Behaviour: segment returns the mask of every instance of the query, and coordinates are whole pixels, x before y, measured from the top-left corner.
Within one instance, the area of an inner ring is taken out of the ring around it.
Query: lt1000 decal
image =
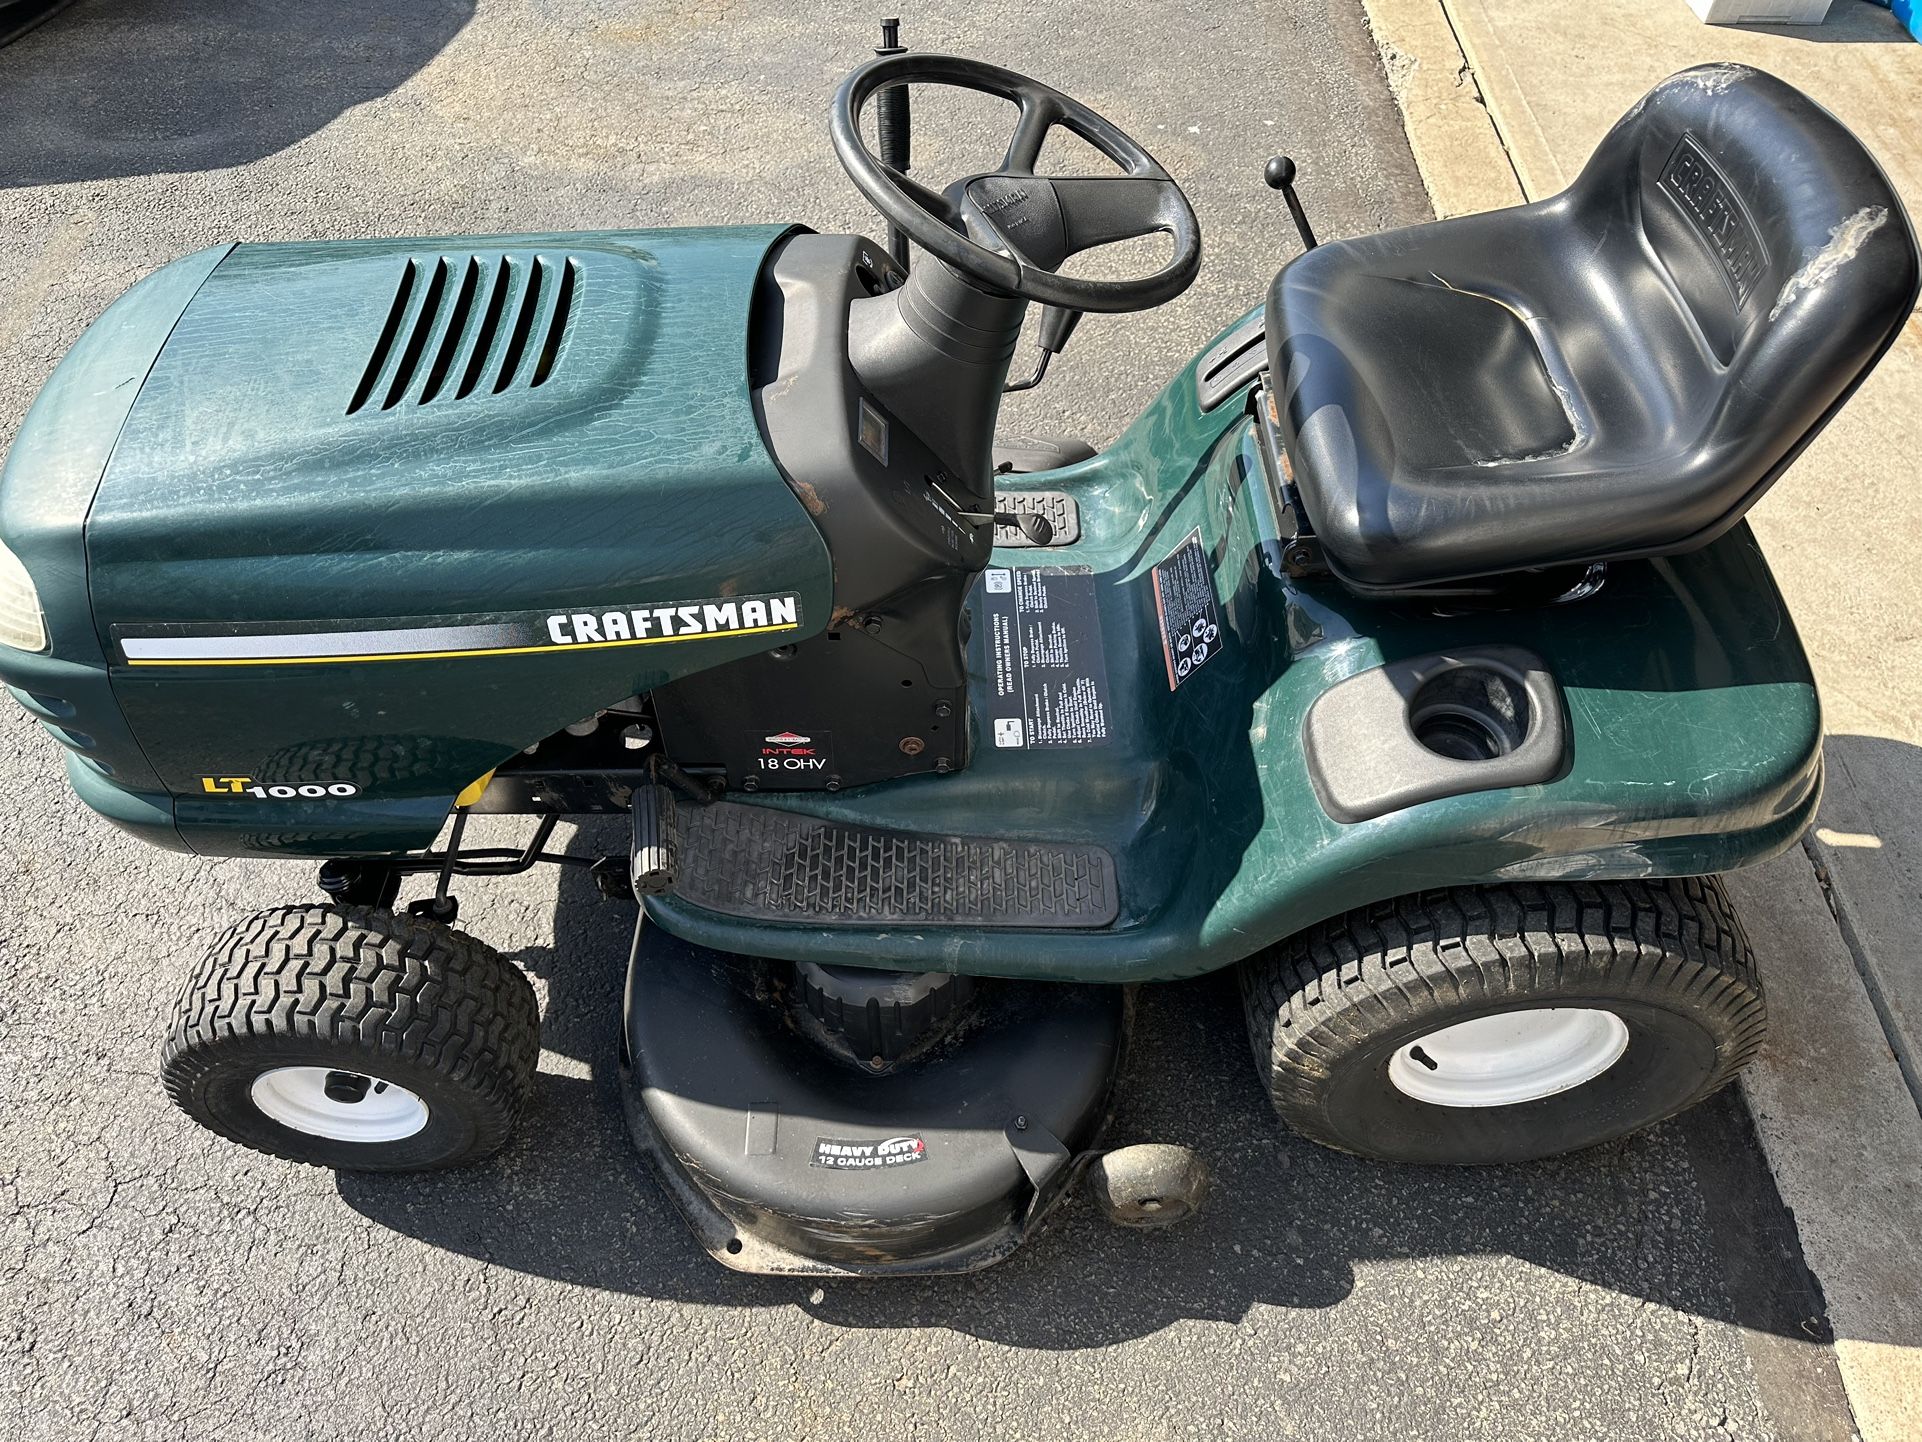
[[[360,788],[356,783],[342,782],[290,784],[260,783],[248,776],[202,776],[200,780],[203,793],[211,795],[228,796],[247,795],[260,799],[317,799],[350,797],[359,794]]]
[[[803,625],[799,595],[789,592],[660,604],[639,604],[480,616],[417,618],[386,623],[316,621],[290,624],[206,623],[115,626],[112,633],[126,664],[133,667],[298,665],[464,658],[649,645],[800,631]]]

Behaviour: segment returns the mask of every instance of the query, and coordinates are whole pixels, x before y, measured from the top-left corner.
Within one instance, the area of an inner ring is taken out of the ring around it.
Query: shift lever
[[[1044,547],[1050,544],[1054,535],[1054,527],[1047,518],[1037,513],[994,510],[984,512],[965,509],[938,482],[929,477],[929,484],[954,510],[957,517],[977,527],[1008,526],[1018,529],[1033,546]]]
[[[1020,530],[1024,537],[1034,546],[1045,547],[1053,541],[1054,527],[1044,516],[1030,512],[1017,513],[997,511],[992,514],[992,521],[996,526],[1010,525]]]

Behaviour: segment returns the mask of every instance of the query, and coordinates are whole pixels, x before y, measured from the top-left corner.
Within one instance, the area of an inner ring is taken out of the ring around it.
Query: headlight
[[[48,640],[38,596],[33,581],[23,564],[4,544],[0,544],[0,643],[26,652],[38,652],[47,649]]]

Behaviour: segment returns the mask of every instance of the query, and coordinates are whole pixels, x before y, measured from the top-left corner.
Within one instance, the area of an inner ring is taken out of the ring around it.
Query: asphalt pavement
[[[883,1284],[745,1279],[699,1253],[628,1145],[614,1087],[615,1025],[632,910],[552,872],[463,888],[463,925],[528,967],[545,1006],[541,1091],[515,1143],[485,1168],[422,1178],[337,1176],[261,1158],[203,1134],[170,1108],[154,1074],[171,995],[210,936],[240,913],[313,895],[305,867],[196,860],[143,849],[94,818],[67,793],[53,746],[11,709],[0,721],[0,1439],[1015,1438],[1847,1437],[1820,1312],[1745,1114],[1733,1094],[1630,1143],[1543,1165],[1468,1172],[1391,1168],[1336,1155],[1282,1133],[1257,1090],[1227,978],[1147,989],[1112,1139],[1186,1141],[1210,1157],[1220,1186],[1207,1212],[1169,1234],[1115,1232],[1079,1201],[1011,1262],[972,1278]],[[831,157],[825,119],[834,85],[872,42],[869,15],[830,4],[591,4],[576,0],[350,0],[298,7],[271,0],[85,0],[0,54],[0,444],[64,350],[126,284],[210,241],[783,221],[879,231]],[[1088,320],[1044,389],[1008,407],[1007,426],[1110,440],[1188,355],[1253,303],[1294,241],[1259,166],[1286,148],[1324,236],[1421,219],[1428,205],[1356,0],[1276,0],[1252,9],[1070,0],[911,8],[905,41],[1022,68],[1083,98],[1144,141],[1192,194],[1208,246],[1201,281],[1159,312]],[[929,176],[1001,149],[1006,118],[989,105],[927,106],[916,169]],[[566,843],[584,854],[618,846],[618,829],[587,827]]]

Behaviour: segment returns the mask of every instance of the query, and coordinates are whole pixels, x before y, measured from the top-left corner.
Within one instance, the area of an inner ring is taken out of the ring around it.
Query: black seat
[[[1569,190],[1536,204],[1326,244],[1285,266],[1270,291],[1267,333],[1284,437],[1303,505],[1335,573],[1359,589],[1409,590],[1562,563],[1677,552],[1705,544],[1734,524],[1850,394],[1896,337],[1916,301],[1919,265],[1910,221],[1875,161],[1833,116],[1783,81],[1743,66],[1715,65],[1686,71],[1661,84],[1613,128]]]

